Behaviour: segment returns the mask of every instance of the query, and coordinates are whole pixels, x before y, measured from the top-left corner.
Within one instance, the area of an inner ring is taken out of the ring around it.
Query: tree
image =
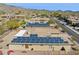
[[[0,26],[0,35],[4,33],[4,29],[3,26]]]
[[[61,17],[61,13],[55,12],[52,14],[56,17]]]
[[[20,25],[18,21],[14,20],[9,20],[8,22],[7,20],[7,24],[6,22],[8,29],[15,29],[19,27]]]
[[[26,24],[26,22],[27,21],[24,20],[20,21],[20,25]]]
[[[50,19],[48,22],[48,24],[50,24],[54,23],[54,21]]]
[[[25,18],[30,20],[31,18],[31,16],[25,16],[27,17]]]
[[[0,14],[5,14],[6,12],[2,10],[0,10]]]

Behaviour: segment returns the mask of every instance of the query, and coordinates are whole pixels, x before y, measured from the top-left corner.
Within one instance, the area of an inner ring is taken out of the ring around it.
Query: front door
[[[25,48],[29,48],[27,43],[26,45],[25,43]]]

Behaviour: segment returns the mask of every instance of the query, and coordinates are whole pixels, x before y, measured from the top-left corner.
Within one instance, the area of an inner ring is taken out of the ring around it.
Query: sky
[[[8,5],[11,5],[24,8],[29,9],[27,8],[34,9],[40,9],[53,10],[64,10],[62,11],[68,10],[75,11],[79,11],[79,3],[8,3]]]

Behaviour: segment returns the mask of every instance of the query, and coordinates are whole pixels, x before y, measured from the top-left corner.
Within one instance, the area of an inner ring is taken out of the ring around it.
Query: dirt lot
[[[50,33],[54,34],[52,33],[59,33],[61,32],[57,29],[49,27],[26,27],[26,30],[30,33],[36,33],[40,36],[48,36],[52,34]]]
[[[8,47],[6,45],[10,43],[13,36],[14,35],[18,32],[15,30],[12,31],[5,36],[3,36],[5,37],[1,39],[5,42],[0,43],[0,48],[1,46],[4,50],[5,49]]]

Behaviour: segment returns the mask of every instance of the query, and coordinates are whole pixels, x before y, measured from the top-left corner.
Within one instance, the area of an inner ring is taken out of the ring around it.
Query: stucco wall
[[[9,49],[18,50],[28,50],[30,49],[25,49],[25,45],[9,45]]]
[[[63,45],[59,46],[55,45],[57,46],[52,45],[54,46],[42,45],[44,46],[38,45],[29,45],[29,48],[25,48],[25,45],[9,45],[9,49],[18,50],[31,50],[33,48],[34,51],[51,51],[49,50],[54,51],[60,51],[62,47],[64,47],[66,51],[70,51],[71,47],[71,46],[68,45],[62,46]]]
[[[71,48],[72,47],[68,45],[64,46],[60,45],[62,46],[52,46],[53,50],[56,51],[60,51],[62,47],[64,47],[66,51],[70,51]]]
[[[33,45],[28,47],[31,49],[32,48],[36,51],[47,51],[51,50],[51,48],[50,50],[48,45],[42,45],[44,46],[38,45]]]

